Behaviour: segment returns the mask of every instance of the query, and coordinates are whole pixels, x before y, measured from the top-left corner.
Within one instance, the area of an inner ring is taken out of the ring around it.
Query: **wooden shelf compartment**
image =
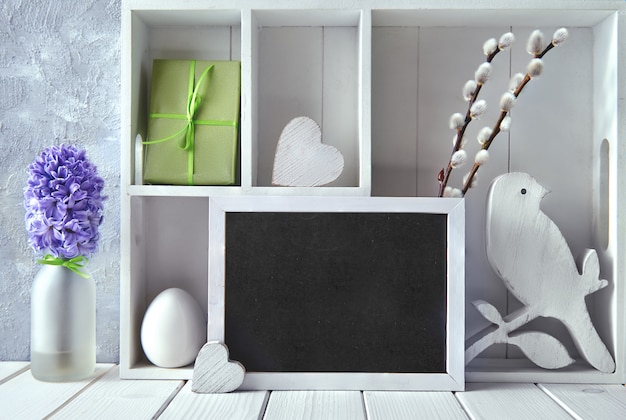
[[[130,81],[129,103],[124,104],[129,107],[126,112],[130,115],[130,139],[124,153],[128,154],[131,178],[127,181],[129,185],[141,185],[142,148],[139,142],[146,138],[152,69],[153,59],[241,60],[241,10],[138,10],[132,12],[125,23],[128,36],[125,41],[131,45],[125,52],[129,67],[122,70],[130,72],[127,76]],[[238,171],[236,184],[241,185],[241,170]],[[242,167],[240,156],[237,167]]]
[[[369,130],[362,128],[368,126],[369,109],[362,98],[369,95],[369,80],[363,71],[369,59],[369,29],[368,18],[362,10],[252,10],[252,17],[252,186],[271,187],[272,168],[277,141],[284,126],[295,117],[306,116],[320,124],[323,143],[336,147],[344,156],[344,169],[340,177],[328,186],[349,189],[361,189],[364,194],[369,194],[369,154]]]
[[[133,143],[145,138],[152,62],[155,58],[221,60],[240,60],[242,67],[239,170],[237,185],[247,194],[303,194],[324,195],[324,191],[312,188],[278,188],[269,190],[275,150],[282,129],[293,117],[308,116],[321,125],[323,143],[337,147],[344,155],[345,165],[341,176],[327,187],[341,188],[337,193],[349,195],[369,195],[369,165],[362,162],[369,161],[369,129],[369,122],[364,121],[364,115],[369,115],[369,109],[362,106],[363,86],[369,87],[369,79],[363,80],[362,69],[369,56],[363,56],[362,51],[369,51],[367,41],[364,46],[363,19],[359,10],[322,12],[311,10],[277,11],[267,10],[132,10],[130,19],[131,47],[130,55],[131,101],[130,105],[132,149],[127,151],[133,166],[131,185],[141,185],[142,150]],[[204,192],[191,194],[229,194],[238,192],[225,190],[231,187],[200,187]],[[130,193],[150,195],[152,189],[160,190],[162,185],[130,189]],[[177,194],[188,195],[184,188]]]
[[[624,378],[624,270],[620,248],[623,234],[617,222],[621,173],[617,159],[623,147],[625,112],[619,105],[619,92],[624,90],[617,78],[618,68],[623,68],[624,46],[617,43],[624,31],[624,14],[614,11],[538,11],[502,10],[486,11],[396,10],[372,10],[372,196],[432,196],[437,194],[437,173],[446,163],[452,148],[453,131],[448,128],[448,118],[455,112],[466,113],[466,104],[461,96],[461,88],[484,59],[482,43],[511,30],[517,36],[513,48],[500,54],[493,62],[493,74],[480,93],[488,105],[488,112],[482,119],[471,123],[466,134],[469,158],[479,149],[475,134],[484,126],[492,126],[497,119],[499,98],[506,90],[511,76],[516,72],[524,72],[530,57],[526,52],[526,40],[533,29],[541,29],[548,39],[558,27],[567,27],[570,33],[569,41],[545,56],[544,74],[524,89],[511,113],[512,125],[509,133],[500,134],[492,144],[490,162],[478,172],[479,184],[466,195],[466,335],[470,337],[490,325],[470,302],[480,299],[493,303],[504,316],[521,307],[490,267],[485,254],[485,211],[488,187],[493,178],[507,172],[527,172],[552,191],[542,202],[542,209],[561,228],[575,258],[586,248],[597,249],[602,265],[602,275],[611,286],[588,297],[588,305],[595,324],[618,364],[615,374],[601,374],[580,360],[574,368],[550,371],[520,363],[521,353],[512,346],[495,346],[467,367],[467,381],[539,381],[549,377],[558,382],[622,382]],[[548,320],[542,320],[531,327],[555,334],[575,357],[578,353],[564,328]],[[450,185],[459,186],[468,168],[454,170]]]
[[[131,198],[131,226],[130,263],[128,276],[132,279],[125,290],[126,294],[123,301],[126,306],[125,324],[122,330],[122,341],[129,347],[122,353],[120,362],[121,373],[124,377],[137,378],[189,379],[192,368],[164,369],[156,367],[148,361],[142,350],[139,337],[144,314],[149,304],[163,290],[175,287],[181,288],[192,295],[205,313],[207,313],[208,285],[208,199],[203,197],[153,197],[143,196]]]
[[[589,297],[588,304],[595,324],[618,364],[615,374],[600,374],[581,361],[571,368],[549,372],[524,363],[516,349],[497,345],[467,367],[467,381],[623,382],[625,378],[626,227],[618,225],[618,214],[625,206],[622,190],[626,127],[625,86],[617,75],[626,72],[624,4],[616,1],[590,2],[535,2],[533,7],[509,1],[491,9],[458,1],[445,6],[428,2],[419,10],[409,1],[366,0],[357,10],[350,1],[328,2],[328,7],[312,8],[303,1],[270,2],[190,2],[174,7],[131,0],[124,7],[122,84],[127,96],[122,105],[122,206],[121,371],[123,377],[189,379],[192,369],[161,369],[148,364],[141,352],[138,331],[145,306],[167,282],[148,275],[147,239],[157,254],[171,252],[170,243],[148,231],[171,220],[168,214],[189,207],[194,219],[206,219],[208,197],[216,195],[332,195],[435,196],[437,173],[449,158],[453,134],[447,125],[450,114],[465,111],[460,89],[483,60],[482,42],[512,29],[517,39],[512,49],[495,58],[493,75],[480,96],[488,102],[488,114],[468,129],[468,152],[476,151],[475,132],[494,121],[498,102],[513,72],[523,71],[530,57],[525,51],[526,38],[535,27],[543,30],[547,38],[561,25],[570,29],[570,41],[546,55],[544,74],[524,89],[512,113],[513,122],[510,133],[498,136],[491,149],[491,160],[479,173],[479,185],[466,196],[466,331],[468,338],[489,325],[470,303],[479,298],[494,304],[504,316],[520,306],[489,267],[484,251],[485,203],[490,180],[507,171],[525,171],[551,190],[541,208],[559,225],[575,257],[586,248],[595,248],[601,258],[602,275],[611,285]],[[144,186],[135,176],[135,134],[144,134],[152,58],[189,58],[242,60],[241,154],[238,186]],[[287,120],[302,114],[321,120],[324,142],[339,147],[347,161],[343,176],[331,185],[319,188],[271,187],[271,168],[277,137]],[[558,335],[573,355],[577,354],[565,332],[552,322],[531,325]],[[182,232],[190,232],[196,247],[206,255],[209,240],[189,225]],[[205,265],[195,262],[193,288],[206,287]],[[456,170],[450,184],[458,185],[467,168]],[[189,38],[202,38],[202,43],[189,42]]]

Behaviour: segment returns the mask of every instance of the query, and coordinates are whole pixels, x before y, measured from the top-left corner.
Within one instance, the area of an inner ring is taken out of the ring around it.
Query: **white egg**
[[[206,342],[207,325],[204,313],[194,298],[187,292],[179,288],[171,288],[163,291],[151,302],[144,316],[141,328],[141,341],[144,352],[148,359],[155,365],[167,368],[181,367],[193,363],[200,349]]]

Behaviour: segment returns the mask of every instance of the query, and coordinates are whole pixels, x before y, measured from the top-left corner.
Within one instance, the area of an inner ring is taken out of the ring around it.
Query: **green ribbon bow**
[[[84,278],[90,278],[89,274],[88,274],[80,270],[85,267],[88,261],[86,257],[82,256],[78,256],[70,259],[69,260],[56,257],[50,254],[48,254],[43,257],[44,258],[36,261],[40,264],[60,266],[63,266],[67,268]]]
[[[213,70],[214,65],[208,66],[201,74],[194,86],[196,60],[190,62],[187,105],[186,114],[156,113],[150,113],[148,118],[161,118],[187,120],[187,124],[182,129],[171,135],[164,138],[155,140],[142,142],[142,144],[153,144],[168,141],[176,138],[181,137],[178,143],[180,149],[188,152],[188,185],[193,185],[195,137],[195,125],[224,126],[237,126],[237,121],[199,120],[194,119],[195,114],[199,107],[202,99],[198,92],[207,75]]]

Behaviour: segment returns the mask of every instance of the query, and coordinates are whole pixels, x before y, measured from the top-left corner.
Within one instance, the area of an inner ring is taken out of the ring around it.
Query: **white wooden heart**
[[[337,179],[344,169],[344,158],[340,151],[332,146],[323,144],[321,131],[319,125],[313,120],[307,117],[297,117],[290,121],[284,128],[278,142],[275,157],[272,178],[272,184],[282,186],[299,186],[308,187],[325,185]]]
[[[204,345],[199,352],[195,364],[192,379],[192,392],[207,394],[212,393],[226,393],[236,390],[242,384],[245,374],[245,369],[243,365],[238,362],[229,360],[229,353],[228,348],[224,344],[217,342],[209,342]]]

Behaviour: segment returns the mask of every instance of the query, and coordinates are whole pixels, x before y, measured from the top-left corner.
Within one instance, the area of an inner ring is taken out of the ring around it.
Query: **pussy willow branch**
[[[468,106],[463,126],[457,130],[456,140],[447,166],[439,175],[440,186],[438,196],[442,197],[449,180],[450,175],[453,169],[452,162],[452,156],[461,149],[462,144],[465,131],[472,119],[471,116],[471,108],[477,98],[484,83],[478,83],[468,102]],[[494,51],[487,56],[486,62],[491,63],[495,57],[502,49],[498,46]]]
[[[500,126],[505,117],[507,116],[510,111],[501,111],[501,112],[497,121],[494,125],[491,134],[482,146],[482,149],[488,150],[495,137],[499,134],[501,130]],[[481,165],[475,162],[472,167],[468,175],[461,191],[461,195],[464,196],[470,187],[477,172]],[[531,79],[530,73],[526,73],[523,79],[513,92],[513,95],[517,98],[521,92]],[[534,58],[538,58],[540,59],[549,51],[554,47],[554,43],[549,43],[541,53],[534,54]]]

